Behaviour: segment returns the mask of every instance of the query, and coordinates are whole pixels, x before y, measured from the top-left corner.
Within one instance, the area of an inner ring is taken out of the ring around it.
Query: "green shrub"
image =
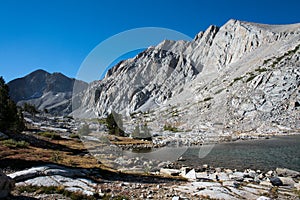
[[[104,118],[99,118],[101,119],[97,119],[97,122],[100,124],[106,124],[106,119]]]
[[[300,197],[300,190],[294,189],[294,193],[298,196],[299,199]]]
[[[166,131],[179,132],[178,128],[173,126],[169,124],[165,124],[163,128],[165,132]]]
[[[36,191],[37,189],[37,187],[35,186],[20,186],[18,189],[19,192],[22,193],[27,192],[28,193],[32,193]]]
[[[228,85],[231,86],[236,82],[243,79],[245,77],[237,77],[233,79],[233,81]]]
[[[260,72],[260,73],[268,71],[268,69],[264,68],[259,68],[255,69],[255,71]]]
[[[50,132],[46,131],[44,132],[39,132],[38,135],[52,139],[57,140],[62,139],[60,135],[54,132]]]
[[[205,102],[206,101],[208,101],[214,98],[212,97],[208,97],[203,100]]]
[[[268,63],[268,62],[272,60],[271,58],[269,59],[267,59],[263,61],[263,63],[264,65]]]
[[[62,159],[63,161],[63,159],[60,152],[58,151],[57,151],[53,153],[51,157],[51,160],[56,163],[59,163]]]
[[[39,113],[39,112],[34,105],[28,103],[24,103],[23,107],[24,111],[25,111],[31,114],[31,115],[35,115],[35,114]],[[46,109],[44,110],[48,112],[48,110]]]
[[[255,75],[253,75],[249,77],[246,81],[246,82],[250,82],[252,80],[257,76]]]
[[[233,79],[233,83],[234,82],[238,81],[244,78],[242,77],[237,77]]]
[[[3,145],[7,147],[14,148],[27,148],[29,145],[30,144],[24,141],[17,141],[12,139],[9,139],[1,141],[2,145]]]
[[[79,139],[80,138],[79,134],[75,134],[73,133],[69,135],[70,138],[74,138],[75,140],[75,138]]]
[[[45,187],[47,186],[41,186],[43,187],[38,188],[40,187],[35,187],[37,188],[36,193],[39,194],[63,194],[64,190],[64,188],[62,187],[51,186]]]

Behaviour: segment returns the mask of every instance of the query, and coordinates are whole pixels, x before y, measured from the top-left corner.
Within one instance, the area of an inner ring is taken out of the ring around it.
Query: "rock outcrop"
[[[48,166],[34,167],[27,170],[20,171],[7,175],[16,182],[16,186],[20,187],[21,186],[38,186],[49,187],[54,186],[52,187],[64,186],[66,191],[75,192],[79,192],[85,195],[90,196],[94,194],[96,190],[96,184],[91,180],[86,178],[89,171],[87,170],[80,170],[70,169],[54,165],[46,165]]]
[[[165,124],[170,124],[181,130],[196,130],[200,131],[212,127],[218,131],[225,132],[283,132],[299,130],[300,100],[299,92],[300,82],[300,24],[286,25],[268,25],[245,22],[230,19],[223,27],[210,26],[205,32],[200,32],[193,41],[164,41],[155,47],[150,47],[135,57],[121,62],[108,71],[104,79],[91,84],[82,100],[80,107],[75,113],[85,114],[85,116],[101,117],[112,111],[123,114],[126,128],[126,122],[147,122],[153,131],[160,131]]]
[[[3,199],[7,197],[13,189],[15,184],[13,180],[9,177],[5,175],[1,170],[0,172],[0,199]]]
[[[35,198],[40,198],[38,191],[42,191],[38,188],[59,188],[70,193],[79,194],[86,196],[98,196],[101,198],[105,196],[127,196],[136,199],[183,199],[187,200],[192,199],[251,199],[255,200],[260,199],[298,199],[299,185],[299,179],[288,176],[284,177],[278,176],[275,171],[270,171],[264,174],[261,170],[256,170],[247,169],[243,172],[228,169],[218,168],[213,168],[206,165],[201,169],[192,169],[188,167],[174,168],[161,168],[159,174],[169,176],[182,176],[189,181],[178,180],[154,176],[155,173],[150,177],[126,175],[126,181],[122,181],[121,174],[112,176],[112,180],[104,179],[108,175],[101,174],[101,170],[93,169],[75,169],[54,165],[46,165],[16,172],[8,175],[16,182],[16,192],[20,188],[29,187],[37,189],[33,194],[25,193],[19,195],[29,195]],[[43,199],[50,199],[50,194],[46,193]],[[287,169],[283,170],[290,171],[294,174],[297,172]]]

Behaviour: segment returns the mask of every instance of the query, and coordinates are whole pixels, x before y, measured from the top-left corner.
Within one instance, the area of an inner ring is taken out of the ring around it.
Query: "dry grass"
[[[92,168],[101,166],[95,158],[87,154],[85,155],[81,152],[88,152],[82,143],[82,142],[74,139],[68,140],[56,140],[32,136],[42,143],[40,145],[36,145],[33,141],[33,143],[27,142],[30,144],[25,148],[15,148],[3,145],[4,144],[0,143],[0,168],[17,168],[22,166],[12,166],[28,162],[29,163],[50,163],[59,164],[72,167]],[[48,144],[43,147],[43,143]],[[48,148],[52,146],[54,148]]]
[[[1,144],[7,147],[14,148],[27,148],[29,145],[30,144],[24,141],[16,141],[12,139],[8,139],[6,140],[1,141]]]
[[[144,144],[149,145],[153,143],[150,141],[134,139],[133,138],[117,136],[108,136],[108,138],[112,144],[119,145],[142,145]]]
[[[133,179],[141,181],[148,181],[152,182],[159,181],[172,181],[174,180],[183,181],[183,179],[174,177],[157,176],[157,180],[151,175],[144,174],[124,173],[120,173],[119,171],[101,163],[94,157],[89,154],[86,148],[88,145],[85,141],[85,146],[79,139],[71,139],[55,140],[31,134],[29,138],[25,138],[29,145],[27,148],[20,148],[18,149],[5,146],[0,143],[0,168],[15,171],[42,165],[47,164],[59,164],[68,167],[72,167],[90,169],[98,169],[102,171],[102,177],[109,179],[114,179],[127,181]],[[115,142],[126,144],[151,144],[151,142],[147,141],[136,140],[124,137],[117,137]],[[102,144],[96,143],[91,143],[91,147],[100,148]],[[16,136],[25,139],[23,134]],[[15,136],[14,139],[18,139]],[[98,144],[98,147],[94,146]]]

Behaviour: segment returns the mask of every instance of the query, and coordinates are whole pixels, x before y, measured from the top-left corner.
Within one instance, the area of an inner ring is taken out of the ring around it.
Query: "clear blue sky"
[[[300,0],[292,0],[279,1],[275,0],[253,0],[249,1],[235,0],[212,1],[190,0],[179,1],[173,0],[156,0],[134,1],[78,0],[0,0],[0,76],[4,77],[7,82],[15,78],[20,77],[40,68],[51,72],[62,72],[68,76],[75,77],[80,65],[89,52],[101,42],[109,37],[126,30],[141,27],[162,27],[176,30],[193,38],[195,34],[212,24],[220,26],[232,18],[247,21],[271,24],[300,23]]]

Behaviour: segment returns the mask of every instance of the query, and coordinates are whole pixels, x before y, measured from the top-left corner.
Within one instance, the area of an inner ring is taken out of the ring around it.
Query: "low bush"
[[[72,134],[69,135],[70,138],[73,138],[76,139],[74,138],[78,139],[81,137],[77,134],[72,133]]]
[[[12,139],[9,139],[1,141],[2,145],[3,145],[7,147],[14,148],[27,148],[29,145],[30,144],[24,141],[17,141]]]
[[[208,97],[203,100],[205,102],[206,101],[208,101],[214,98],[212,97]]]
[[[178,128],[173,126],[169,124],[165,124],[163,128],[165,132],[166,131],[179,132]]]
[[[265,68],[258,68],[256,69],[255,70],[255,71],[263,73],[261,72],[265,72],[269,70]]]
[[[249,77],[246,81],[247,82],[249,82],[253,80],[256,76],[257,75],[253,75]]]
[[[58,163],[62,160],[63,160],[61,153],[62,152],[57,151],[55,153],[54,151],[52,155],[51,156],[51,160],[56,163]]]
[[[233,82],[235,82],[243,79],[245,77],[237,77],[233,79]]]
[[[58,140],[62,138],[61,137],[58,133],[53,132],[49,132],[48,131],[44,132],[39,132],[38,135],[52,139]]]

